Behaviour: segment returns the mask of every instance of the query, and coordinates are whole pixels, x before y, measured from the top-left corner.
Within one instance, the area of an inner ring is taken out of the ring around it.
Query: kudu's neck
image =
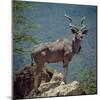
[[[77,53],[78,54],[80,52],[81,48],[81,43],[80,45],[81,41],[79,39],[78,40],[76,36],[72,41],[72,50],[74,54]]]

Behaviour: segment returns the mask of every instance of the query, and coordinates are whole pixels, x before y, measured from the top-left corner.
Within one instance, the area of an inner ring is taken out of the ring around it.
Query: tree
[[[38,25],[34,24],[34,22],[33,22],[27,17],[26,17],[24,13],[26,9],[35,9],[33,8],[37,5],[33,2],[32,4],[32,2],[18,1],[13,1],[13,54],[14,54],[18,53],[23,54],[23,52],[25,53],[26,51],[30,51],[29,50],[28,48],[24,48],[22,44],[22,42],[30,42],[34,44],[37,44],[41,42],[40,39],[37,38],[37,37],[30,34],[29,34],[31,29],[32,31],[34,28],[38,28]]]

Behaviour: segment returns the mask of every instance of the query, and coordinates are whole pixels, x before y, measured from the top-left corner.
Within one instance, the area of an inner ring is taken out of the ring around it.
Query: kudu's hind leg
[[[36,68],[36,70],[34,78],[34,89],[36,93],[38,92],[39,82],[39,75],[40,77],[39,73],[40,74],[38,70],[38,68]]]
[[[39,91],[38,88],[41,82],[42,72],[42,70],[43,64],[37,64],[36,73],[34,77],[35,81],[34,79],[34,88],[36,93],[40,92]]]

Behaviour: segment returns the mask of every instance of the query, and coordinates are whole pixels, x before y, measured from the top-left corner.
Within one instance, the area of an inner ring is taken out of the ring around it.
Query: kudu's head
[[[84,25],[85,17],[82,17],[81,22],[81,27],[79,28],[72,23],[72,21],[71,17],[70,17],[65,14],[65,16],[70,22],[69,26],[71,30],[71,31],[75,36],[73,40],[72,46],[74,54],[75,53],[79,53],[81,49],[81,44],[80,43],[82,39],[84,36],[85,35],[86,35],[88,31],[85,24]]]
[[[84,36],[85,35],[86,35],[88,31],[85,24],[84,25],[85,19],[84,15],[81,20],[81,27],[79,28],[73,24],[72,20],[73,19],[65,14],[65,16],[70,22],[69,26],[73,34],[75,34],[75,38],[81,41]]]

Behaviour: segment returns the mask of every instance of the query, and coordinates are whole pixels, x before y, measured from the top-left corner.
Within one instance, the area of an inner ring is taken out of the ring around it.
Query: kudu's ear
[[[87,34],[88,33],[88,29],[84,29],[83,31],[82,29],[82,34]]]
[[[75,34],[79,31],[78,30],[74,28],[71,28],[72,33]]]
[[[73,34],[77,34],[79,30],[75,25],[70,25],[70,28]]]

